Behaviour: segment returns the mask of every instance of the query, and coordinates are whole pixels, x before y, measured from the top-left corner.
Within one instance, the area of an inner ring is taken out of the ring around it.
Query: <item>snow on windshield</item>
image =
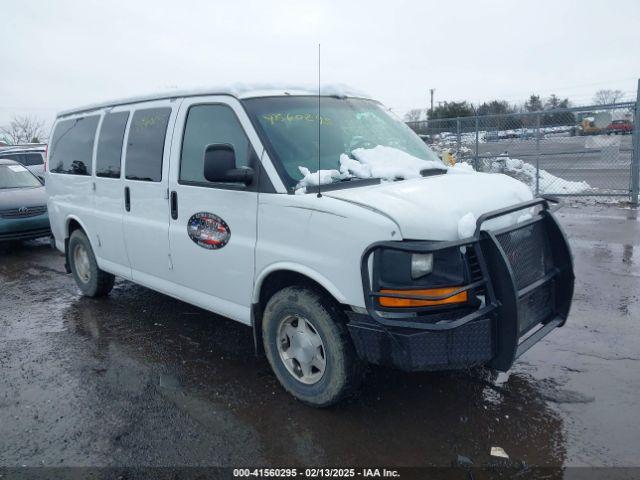
[[[360,179],[379,178],[383,181],[393,181],[399,179],[421,178],[421,171],[427,169],[448,169],[441,161],[422,160],[402,150],[392,147],[378,145],[373,148],[356,148],[351,153],[351,157],[345,153],[340,156],[340,170],[323,170],[312,172],[307,168],[302,166],[298,167],[303,176],[296,187],[296,193],[306,193],[306,187],[328,184],[345,179],[356,178]]]

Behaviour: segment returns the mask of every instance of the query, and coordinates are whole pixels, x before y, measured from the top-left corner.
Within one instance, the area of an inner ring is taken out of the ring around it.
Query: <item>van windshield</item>
[[[382,105],[374,101],[361,99],[329,97],[320,97],[320,114],[318,118],[318,97],[306,96],[283,96],[247,99],[244,103],[276,166],[286,186],[292,189],[313,185],[363,178],[379,178],[391,180],[419,177],[421,171],[428,169],[442,169],[446,168],[435,153],[410,129],[401,121],[389,114]],[[320,134],[320,154],[321,176],[318,176],[318,134]]]
[[[25,188],[38,187],[42,186],[39,180],[23,166],[18,164],[11,164],[7,165],[0,165],[0,189],[19,188]]]

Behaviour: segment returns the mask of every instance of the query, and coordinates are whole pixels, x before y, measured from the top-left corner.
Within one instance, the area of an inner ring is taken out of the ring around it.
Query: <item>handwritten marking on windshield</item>
[[[272,125],[279,122],[290,122],[288,123],[297,122],[317,122],[318,118],[317,114],[308,113],[302,114],[296,114],[288,113],[284,114],[280,113],[272,113],[268,114],[263,114],[262,117],[264,119]],[[327,117],[320,116],[320,125],[329,125],[333,124],[333,120]]]

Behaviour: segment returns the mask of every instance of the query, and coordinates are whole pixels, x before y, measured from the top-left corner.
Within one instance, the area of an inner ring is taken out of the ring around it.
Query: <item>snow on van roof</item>
[[[281,84],[249,84],[238,83],[224,86],[203,87],[183,90],[168,90],[156,93],[96,103],[64,111],[58,113],[57,118],[97,110],[103,108],[139,103],[162,99],[212,95],[228,95],[240,99],[260,97],[291,95],[295,96],[306,95],[318,95],[317,86]],[[373,97],[363,92],[343,84],[326,84],[321,86],[321,96],[333,96],[367,98]]]

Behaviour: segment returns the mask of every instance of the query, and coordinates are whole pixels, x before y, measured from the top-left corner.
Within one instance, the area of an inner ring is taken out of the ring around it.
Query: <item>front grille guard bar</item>
[[[459,241],[444,242],[412,241],[395,242],[389,241],[372,244],[363,254],[361,261],[361,271],[366,307],[369,316],[388,337],[408,355],[390,329],[407,328],[425,332],[447,332],[479,319],[492,317],[496,323],[495,338],[496,348],[493,359],[487,364],[493,369],[507,371],[516,359],[555,328],[563,325],[568,317],[574,286],[573,261],[566,236],[552,213],[559,207],[559,201],[550,197],[543,197],[484,214],[478,219],[473,236]],[[427,253],[458,246],[473,249],[482,278],[446,295],[432,296],[392,294],[396,298],[403,298],[419,300],[442,300],[466,291],[484,286],[486,303],[479,309],[456,320],[437,323],[404,319],[383,317],[376,309],[376,300],[381,293],[371,291],[371,276],[369,270],[369,259],[377,249],[385,248],[418,253]],[[517,289],[514,271],[496,235],[527,227],[535,222],[544,222],[551,247],[554,266],[542,277],[521,289]],[[555,306],[551,316],[536,329],[522,335],[519,329],[519,302],[525,295],[549,282],[554,282]],[[488,220],[521,210],[538,207],[542,209],[527,220],[505,228],[489,231],[482,230],[482,224]]]
[[[550,197],[541,197],[523,203],[486,213],[478,218],[473,236],[456,241],[409,241],[401,242],[387,241],[374,243],[368,247],[363,254],[361,262],[361,272],[367,312],[371,318],[383,327],[408,328],[429,331],[445,331],[454,329],[490,314],[501,306],[496,297],[490,275],[481,245],[481,241],[486,234],[501,251],[501,249],[494,235],[521,228],[544,219],[550,211],[549,203],[560,204],[557,199]],[[429,253],[454,247],[464,247],[473,249],[483,278],[446,294],[435,296],[374,292],[371,288],[371,278],[369,270],[369,258],[376,250],[384,248],[414,253]],[[443,300],[477,288],[485,286],[485,306],[456,320],[438,323],[432,323],[386,318],[380,315],[376,307],[375,300],[380,297],[433,301]],[[533,208],[537,206],[542,207],[542,214],[524,222],[492,232],[481,231],[482,224],[488,220],[521,210]],[[552,272],[533,284],[518,292],[518,298],[552,279],[559,272],[555,268]],[[509,276],[513,284],[513,272],[509,270]]]

